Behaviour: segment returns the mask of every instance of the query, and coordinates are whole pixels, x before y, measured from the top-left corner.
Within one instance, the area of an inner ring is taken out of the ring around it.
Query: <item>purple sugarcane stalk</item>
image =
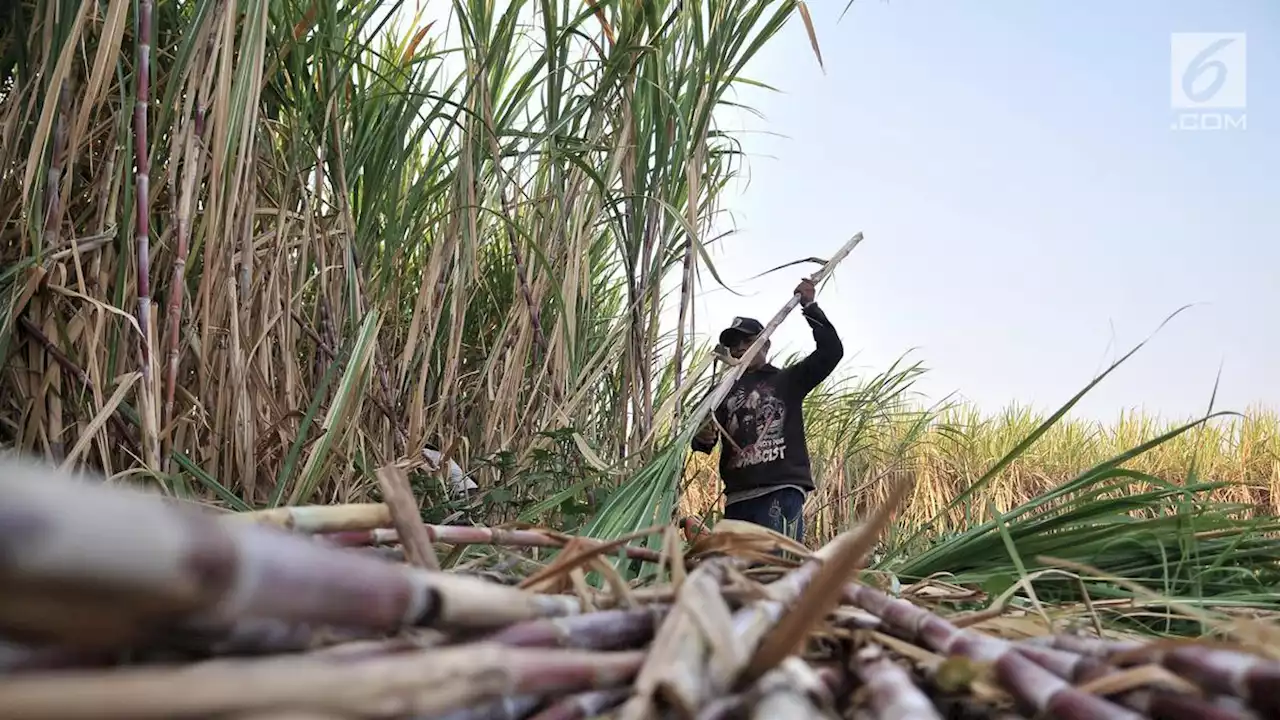
[[[1019,652],[1056,673],[1067,668],[1072,674],[1062,676],[1082,682],[1111,670],[1102,660],[1117,660],[1124,664],[1123,657],[1142,658],[1162,664],[1166,669],[1205,688],[1212,693],[1241,698],[1248,707],[1263,713],[1280,713],[1280,703],[1268,689],[1280,681],[1280,663],[1233,651],[1190,645],[1166,652],[1155,649],[1156,656],[1152,658],[1152,647],[1138,641],[1119,641],[1087,636],[1057,635],[1020,641],[1016,646]],[[1145,705],[1148,712],[1166,717],[1194,717],[1210,720],[1247,717],[1235,709],[1188,695],[1156,690],[1146,698],[1136,696],[1132,699]],[[1061,658],[1073,655],[1079,662],[1063,667]],[[1056,657],[1058,666],[1053,666]]]
[[[72,648],[60,646],[29,646],[11,642],[0,639],[0,677],[13,676],[24,673],[110,665],[116,658],[116,653],[110,650]]]
[[[1154,720],[1259,720],[1260,716],[1245,710],[1235,698],[1204,699],[1193,695],[1161,690],[1156,690],[1145,693],[1145,701],[1142,709]]]
[[[46,252],[58,245],[62,213],[61,190],[68,131],[66,115],[70,102],[68,83],[64,80],[59,90],[58,101],[58,110],[54,126],[53,138],[54,138],[46,181],[46,210],[44,220],[42,247]],[[76,245],[73,237],[72,246]]]
[[[869,645],[858,652],[855,658],[854,669],[866,689],[868,700],[876,718],[883,720],[942,720],[932,701],[917,687],[908,673],[888,658],[879,646]]]
[[[136,237],[137,255],[137,289],[138,297],[137,316],[139,324],[139,358],[142,376],[139,413],[142,417],[144,459],[150,467],[157,468],[159,455],[153,409],[150,335],[151,293],[149,278],[150,197],[149,176],[148,110],[150,98],[150,65],[152,34],[152,0],[139,0],[137,22],[136,59],[136,93],[134,113]]]
[[[683,405],[684,399],[681,393],[683,385],[683,369],[685,337],[685,324],[686,316],[692,312],[691,299],[693,290],[694,260],[694,241],[692,237],[687,240],[683,264],[680,304],[677,325],[677,337],[674,358],[675,365],[674,380],[674,393],[676,397],[674,416],[678,418],[683,417]],[[695,203],[696,199],[690,198],[689,203]]]
[[[542,701],[541,696],[537,694],[528,694],[524,695],[510,695],[476,708],[469,708],[457,710],[443,715],[417,716],[411,720],[520,720],[533,712]]]
[[[597,717],[621,704],[630,694],[630,688],[616,688],[603,690],[593,690],[568,696],[555,702],[527,720],[584,720]]]
[[[1197,684],[1212,694],[1238,697],[1264,717],[1280,717],[1280,663],[1269,659],[1231,650],[1192,645],[1186,645],[1165,651],[1157,650],[1157,661],[1170,671]]]
[[[1280,713],[1280,694],[1266,691],[1271,687],[1280,686],[1280,662],[1228,649],[1207,647],[1191,644],[1168,650],[1134,641],[1117,641],[1081,636],[1054,636],[1047,638],[1037,638],[1021,641],[1020,648],[1024,653],[1028,647],[1047,647],[1115,661],[1124,665],[1136,660],[1159,663],[1172,672],[1196,683],[1213,693],[1243,698],[1252,708],[1263,712]]]
[[[46,211],[44,220],[42,247],[45,252],[57,246],[63,209],[61,199],[62,178],[66,169],[64,166],[68,132],[67,114],[70,103],[69,81],[63,80],[59,89],[56,118],[46,184]],[[61,460],[64,456],[63,436],[56,429],[62,425],[60,416],[50,437],[50,454],[54,459]],[[51,397],[48,412],[61,414]],[[72,246],[76,245],[73,237]]]
[[[518,547],[542,547],[557,548],[566,546],[567,540],[535,530],[524,530],[461,525],[428,525],[427,529],[435,542],[451,544],[475,544]],[[350,530],[319,534],[318,538],[328,543],[344,547],[396,544],[400,542],[398,531],[388,528],[377,528],[370,530]],[[628,558],[658,563],[661,554],[648,548],[626,545],[622,549]],[[571,540],[574,536],[564,536]]]
[[[531,325],[536,343],[543,353],[549,352],[549,345],[542,328],[539,306],[535,300],[528,282],[526,267],[514,230],[508,224],[507,229],[508,241],[521,294],[527,308]],[[553,388],[558,386],[553,379]]]
[[[180,331],[183,299],[185,288],[185,266],[188,255],[191,230],[191,208],[195,201],[196,183],[199,168],[202,164],[203,129],[205,124],[205,90],[202,86],[198,92],[193,127],[189,130],[185,143],[183,163],[183,182],[177,202],[177,246],[169,291],[165,337],[166,345],[166,364],[163,407],[163,427],[169,427],[172,421],[179,363]],[[207,53],[212,56],[213,48],[212,39]]]
[[[138,641],[155,621],[217,625],[238,617],[273,618],[289,623],[329,625],[358,630],[393,631],[412,625],[491,630],[526,620],[581,612],[575,597],[541,595],[451,573],[430,572],[386,562],[269,527],[224,524],[210,514],[163,502],[159,497],[126,488],[74,479],[69,474],[26,461],[0,460],[0,556],[23,557],[21,564],[6,569],[4,594],[13,604],[0,604],[0,633],[20,628],[34,638],[71,645],[123,645]],[[21,610],[49,600],[53,596],[66,607],[95,608],[103,615],[93,627],[106,634],[99,638],[56,614],[35,618]],[[117,598],[133,598],[137,601],[104,604],[96,599],[107,587]]]
[[[1099,697],[1080,691],[1067,680],[1042,667],[1018,651],[1014,645],[1003,640],[959,628],[950,622],[905,600],[894,598],[874,588],[855,583],[845,586],[845,600],[879,617],[896,633],[920,642],[927,648],[941,655],[959,655],[975,662],[992,664],[999,684],[1007,690],[1025,710],[1065,720],[1136,720],[1142,716]]]
[[[608,610],[556,618],[544,618],[514,624],[485,637],[485,641],[509,646],[532,647],[554,647],[601,650],[618,650],[638,648],[648,643],[653,637],[660,619],[664,617],[669,609],[666,604],[625,610]]]

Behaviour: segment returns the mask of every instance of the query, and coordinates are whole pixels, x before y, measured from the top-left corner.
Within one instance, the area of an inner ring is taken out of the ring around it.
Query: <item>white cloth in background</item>
[[[448,470],[449,480],[453,493],[458,496],[464,496],[468,491],[478,489],[478,485],[470,478],[466,476],[459,465],[450,458]],[[422,452],[424,457],[432,466],[433,471],[439,469],[442,456],[441,452],[426,447]]]

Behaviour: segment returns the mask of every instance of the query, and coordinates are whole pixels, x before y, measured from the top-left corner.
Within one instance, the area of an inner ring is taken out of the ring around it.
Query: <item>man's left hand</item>
[[[800,296],[801,303],[806,306],[814,301],[816,289],[811,279],[805,278],[800,283],[794,292]]]
[[[707,444],[714,443],[717,438],[717,428],[713,419],[708,419],[695,435],[695,437],[700,443]]]

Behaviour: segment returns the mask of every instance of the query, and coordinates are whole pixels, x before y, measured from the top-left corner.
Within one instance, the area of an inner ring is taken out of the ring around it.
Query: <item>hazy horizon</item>
[[[879,372],[908,350],[930,370],[918,386],[934,400],[953,392],[991,411],[1014,403],[1055,409],[1182,306],[1191,305],[1079,404],[1073,415],[1107,420],[1130,408],[1176,418],[1205,412],[1221,367],[1217,409],[1280,408],[1280,247],[1280,203],[1268,201],[1267,171],[1280,165],[1275,117],[1280,9],[1259,0],[1226,4],[1140,0],[1128,4],[964,1],[945,3],[856,1],[837,23],[844,2],[810,6],[827,70],[820,70],[798,16],[748,66],[747,75],[781,91],[746,89],[733,98],[764,115],[725,114],[721,124],[740,138],[748,163],[723,200],[736,231],[711,253],[722,275],[744,298],[717,288],[706,271],[695,307],[698,333],[710,335],[738,313],[769,320],[810,264],[746,283],[747,278],[801,257],[829,255],[858,230],[867,236],[818,297],[846,343],[842,372]],[[1170,32],[1242,32],[1247,34],[1247,127],[1210,131],[1177,130],[1171,101]],[[775,334],[774,355],[811,349],[811,334],[797,313]]]

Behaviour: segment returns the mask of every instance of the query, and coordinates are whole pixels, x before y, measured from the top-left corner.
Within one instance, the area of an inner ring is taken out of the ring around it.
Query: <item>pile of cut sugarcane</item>
[[[673,528],[664,529],[663,552],[534,530],[423,526],[399,472],[381,474],[385,504],[287,509],[228,515],[13,460],[0,460],[0,718],[317,718],[621,718],[1110,718],[1259,718],[1280,716],[1280,663],[1244,645],[1161,644],[1088,635],[1053,635],[1011,641],[980,630],[975,613],[950,619],[870,584],[850,581],[890,515],[887,508],[813,554],[770,534],[723,523],[684,549]],[[499,545],[513,558],[505,569],[469,568],[456,560],[459,547],[480,543]],[[625,581],[610,559],[657,563],[668,583],[636,586]],[[515,547],[556,547],[554,559],[543,565],[509,550]],[[435,552],[453,546],[444,564]]]

